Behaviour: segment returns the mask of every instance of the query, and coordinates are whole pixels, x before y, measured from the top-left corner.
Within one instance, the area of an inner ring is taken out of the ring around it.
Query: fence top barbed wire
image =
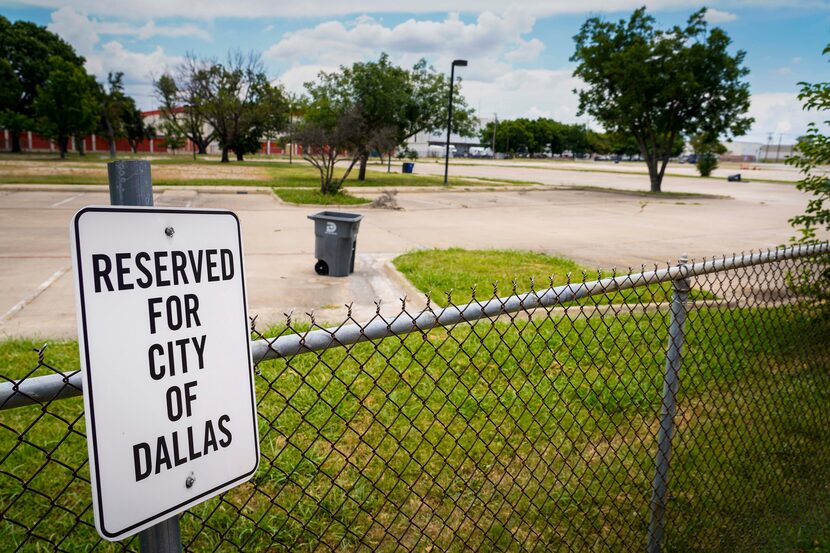
[[[284,334],[272,339],[264,338],[252,341],[252,356],[255,363],[270,359],[287,357],[417,332],[517,312],[549,307],[596,295],[643,286],[783,260],[830,253],[830,242],[805,244],[725,255],[659,268],[656,264],[651,271],[631,272],[591,281],[572,282],[538,291],[534,290],[532,284],[530,291],[481,302],[474,300],[462,306],[449,305],[437,311],[433,309],[427,296],[427,307],[414,316],[404,310],[390,319],[378,315],[366,323],[345,323],[335,327],[313,329],[297,334]],[[0,383],[0,411],[82,395],[83,387],[80,371],[69,374],[62,373]]]

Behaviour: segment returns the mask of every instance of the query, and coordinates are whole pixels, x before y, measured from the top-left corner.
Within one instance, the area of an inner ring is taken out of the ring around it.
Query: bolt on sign
[[[118,540],[138,532],[248,480],[258,467],[259,451],[252,361],[250,347],[239,219],[229,211],[117,207],[88,207],[76,213],[70,226],[87,434],[95,521],[98,532],[107,540]]]

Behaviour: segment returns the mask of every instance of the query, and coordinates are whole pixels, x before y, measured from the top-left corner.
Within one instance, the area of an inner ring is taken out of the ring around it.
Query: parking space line
[[[53,284],[70,269],[70,265],[60,269],[54,273],[35,290],[32,293],[16,304],[3,314],[0,318],[0,323],[6,322],[8,320],[24,308],[33,301]]]
[[[71,196],[65,199],[55,203],[50,206],[51,207],[57,207],[69,202],[81,196],[83,194],[76,194],[78,195]]]

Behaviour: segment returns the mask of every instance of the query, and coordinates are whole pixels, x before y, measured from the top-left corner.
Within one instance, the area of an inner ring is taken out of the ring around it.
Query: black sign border
[[[236,214],[228,210],[206,210],[169,208],[85,207],[78,211],[73,217],[75,240],[75,251],[77,267],[77,277],[84,342],[85,376],[84,395],[88,394],[90,410],[88,414],[91,423],[87,429],[92,435],[92,444],[95,460],[94,478],[95,482],[95,491],[98,501],[101,533],[106,537],[113,540],[123,539],[135,534],[130,531],[150,522],[163,520],[164,516],[187,505],[191,506],[199,503],[201,498],[211,494],[224,487],[247,480],[255,473],[259,466],[260,454],[256,406],[256,399],[251,352],[250,338],[246,339],[249,379],[252,402],[252,415],[256,456],[256,462],[252,470],[176,505],[117,532],[109,532],[105,526],[101,488],[93,393],[85,299],[84,293],[80,233],[79,222],[84,214],[94,212],[123,213],[158,213],[191,214],[232,216],[236,222],[237,228],[238,248],[240,259],[240,275],[243,297],[244,326],[248,328],[248,311],[241,234],[241,224]]]

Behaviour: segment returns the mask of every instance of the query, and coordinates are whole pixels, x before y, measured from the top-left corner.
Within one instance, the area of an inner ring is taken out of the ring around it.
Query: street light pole
[[[453,60],[451,67],[451,73],[449,97],[447,133],[445,155],[445,161],[444,184],[448,184],[448,165],[451,129],[452,123],[452,108],[453,98],[454,76],[454,70],[456,66],[462,67],[466,67],[468,64],[467,60],[459,60]]]

